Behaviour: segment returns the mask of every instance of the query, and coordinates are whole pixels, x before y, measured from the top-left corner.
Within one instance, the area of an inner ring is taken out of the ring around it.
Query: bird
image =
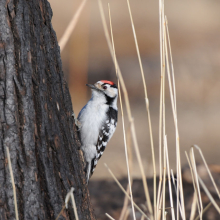
[[[91,84],[85,84],[90,88],[92,92],[91,98],[85,106],[81,110],[77,118],[78,122],[80,141],[81,139],[81,151],[82,149],[85,165],[84,169],[86,176],[86,180],[87,184],[95,169],[99,159],[100,159],[109,141],[113,135],[115,131],[117,125],[118,111],[117,105],[118,91],[116,84],[111,81],[105,80],[100,80],[93,85]]]

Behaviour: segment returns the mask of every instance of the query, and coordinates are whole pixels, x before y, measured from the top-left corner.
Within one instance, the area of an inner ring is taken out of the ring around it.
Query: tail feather
[[[91,168],[91,163],[88,163],[87,161],[85,169],[86,176],[86,180],[87,186],[89,181]]]
[[[93,173],[96,166],[96,164],[94,164],[94,162],[95,158],[90,162],[92,163],[86,162],[85,170],[84,168],[84,170],[86,174],[86,179],[88,185],[89,180],[91,177]]]

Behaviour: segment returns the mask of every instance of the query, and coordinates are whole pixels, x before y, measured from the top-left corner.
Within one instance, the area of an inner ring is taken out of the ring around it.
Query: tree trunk
[[[15,212],[13,192],[6,153],[6,146],[10,151],[11,159],[16,189],[19,218],[20,220],[35,219],[56,219],[64,204],[65,197],[71,187],[76,188],[74,192],[79,219],[95,219],[91,206],[87,187],[85,181],[82,158],[79,149],[80,143],[77,137],[74,122],[71,116],[72,112],[72,106],[69,91],[63,74],[59,48],[56,36],[51,24],[52,12],[50,5],[46,0],[0,0],[0,219],[15,219]],[[59,219],[75,219],[73,209],[69,208],[63,212]]]

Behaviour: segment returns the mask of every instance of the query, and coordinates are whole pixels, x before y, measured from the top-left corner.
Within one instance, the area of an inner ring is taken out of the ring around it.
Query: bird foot
[[[72,116],[74,119],[74,121],[78,131],[80,130],[81,126],[81,124],[75,115],[73,111]]]

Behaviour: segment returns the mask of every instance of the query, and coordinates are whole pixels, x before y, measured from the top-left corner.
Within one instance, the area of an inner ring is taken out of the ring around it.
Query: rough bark
[[[61,210],[67,193],[73,185],[79,219],[95,219],[90,203],[89,195],[84,176],[82,159],[78,149],[80,144],[77,140],[72,113],[72,105],[68,87],[63,74],[59,48],[56,36],[51,24],[52,12],[50,5],[46,0],[0,0],[0,219],[15,219],[15,213],[12,186],[10,178],[6,153],[6,146],[9,147],[16,188],[19,219],[55,219]],[[59,219],[75,219],[73,211],[70,207]]]

